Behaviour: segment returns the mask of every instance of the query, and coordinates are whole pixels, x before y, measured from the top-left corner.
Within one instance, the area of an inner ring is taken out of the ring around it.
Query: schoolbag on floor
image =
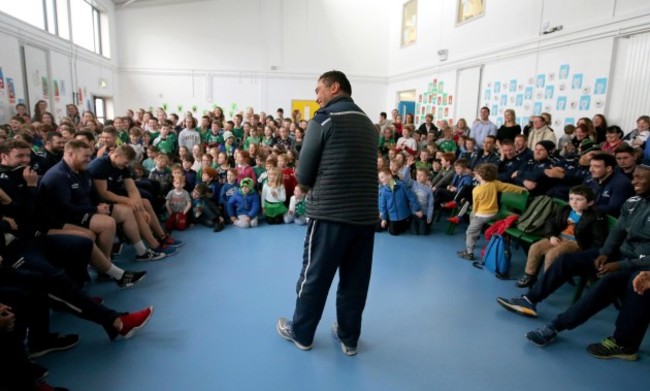
[[[493,273],[500,279],[508,279],[511,259],[511,253],[508,238],[501,235],[496,234],[491,237],[482,254],[482,261],[474,261],[473,265],[478,268],[484,268]]]
[[[553,214],[556,207],[552,197],[541,195],[542,196],[535,197],[530,205],[526,209],[517,221],[516,228],[527,234],[534,235],[539,235],[543,234],[546,222]]]

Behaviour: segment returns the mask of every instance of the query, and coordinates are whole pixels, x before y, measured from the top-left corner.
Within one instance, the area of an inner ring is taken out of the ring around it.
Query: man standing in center
[[[376,151],[376,131],[372,122],[352,100],[350,82],[341,71],[329,71],[319,77],[316,89],[317,101],[321,108],[310,122],[302,146],[297,176],[299,183],[311,188],[308,199],[307,215],[310,219],[304,244],[303,265],[297,284],[297,298],[293,319],[279,318],[276,325],[278,333],[302,350],[311,349],[315,332],[323,311],[331,284],[338,268],[339,272],[339,283],[337,291],[337,319],[332,328],[334,337],[340,341],[343,352],[349,356],[357,354],[357,346],[370,278],[373,253],[375,225],[378,219]]]

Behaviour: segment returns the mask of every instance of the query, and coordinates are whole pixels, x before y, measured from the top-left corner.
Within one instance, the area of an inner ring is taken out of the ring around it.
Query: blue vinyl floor
[[[311,351],[302,352],[276,334],[275,321],[280,316],[291,317],[295,298],[295,286],[300,269],[305,227],[261,225],[251,229],[227,228],[218,235],[201,226],[175,235],[186,242],[176,256],[154,263],[136,264],[130,247],[116,261],[125,268],[149,271],[146,279],[133,288],[120,290],[114,283],[94,282],[87,287],[91,294],[103,296],[110,307],[128,312],[153,304],[156,310],[149,324],[130,340],[110,342],[100,326],[60,313],[53,314],[53,331],[80,333],[82,342],[72,350],[48,355],[38,361],[51,370],[47,382],[80,391],[125,390],[554,390],[647,390],[650,377],[649,340],[643,343],[640,362],[602,361],[587,355],[585,346],[611,334],[616,313],[611,307],[578,329],[562,333],[553,345],[541,349],[526,341],[524,333],[543,324],[569,305],[573,287],[564,287],[539,306],[540,319],[524,318],[501,309],[494,298],[522,294],[512,281],[501,281],[454,255],[464,244],[463,228],[453,236],[445,236],[443,224],[434,227],[434,233],[426,237],[406,235],[394,237],[382,232],[376,238],[372,280],[357,357],[345,357],[329,332],[335,317],[333,288]],[[513,275],[523,270],[523,251],[515,250]]]

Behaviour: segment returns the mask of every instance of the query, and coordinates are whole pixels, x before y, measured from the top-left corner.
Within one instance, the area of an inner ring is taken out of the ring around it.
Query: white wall
[[[539,74],[557,77],[559,65],[569,63],[571,72],[583,72],[585,86],[591,86],[591,91],[569,91],[567,107],[572,102],[579,102],[581,95],[591,95],[590,110],[556,110],[556,100],[541,99],[542,110],[554,113],[554,122],[557,127],[563,126],[566,118],[577,118],[601,112],[618,121],[632,123],[629,118],[622,118],[616,107],[609,109],[610,97],[635,86],[629,84],[621,72],[613,72],[611,64],[616,61],[617,42],[623,37],[650,31],[650,3],[642,0],[595,0],[591,2],[559,0],[527,0],[515,1],[495,0],[487,1],[485,16],[459,26],[455,25],[456,9],[453,1],[434,2],[419,0],[418,5],[418,29],[417,42],[409,47],[400,48],[401,18],[395,17],[390,18],[389,57],[389,82],[386,105],[393,108],[396,104],[395,91],[413,89],[426,91],[428,80],[442,74],[470,67],[482,66],[481,96],[490,84],[517,79],[517,87],[527,87],[529,80]],[[517,107],[515,94],[508,94],[506,107],[497,104],[497,112],[492,114],[492,120],[496,122],[501,117],[504,107],[514,108],[522,121],[534,110],[536,99]],[[465,91],[459,89],[458,94],[463,100],[463,112],[454,112],[453,117],[474,118],[481,104],[494,105],[494,95],[488,103],[483,97],[470,109],[463,96]],[[595,78],[608,78],[607,95],[593,96]],[[404,0],[395,0],[390,5],[390,14],[401,15]],[[563,25],[562,30],[546,35],[540,34],[542,23],[552,27]],[[449,49],[447,61],[440,61],[437,52],[441,49]],[[555,79],[558,89],[562,83]]]
[[[279,107],[289,108],[292,99],[313,99],[316,78],[325,71],[338,68],[347,74],[353,86],[353,98],[372,116],[385,109],[388,62],[385,43],[388,38],[388,8],[380,6],[387,1],[360,0],[352,2],[344,0],[222,0],[163,5],[156,7],[136,6],[119,7],[117,13],[121,72],[120,76],[121,90],[128,91],[117,103],[117,112],[136,107],[154,107],[166,104],[175,112],[180,104],[185,110],[196,105],[198,114],[216,105],[229,107],[235,104],[241,109],[250,106],[272,113]],[[373,23],[361,22],[360,15]]]
[[[16,91],[16,104],[22,99],[26,104],[29,98],[30,113],[36,101],[43,99],[42,86],[42,76],[46,77],[49,85],[48,106],[57,119],[65,115],[65,105],[73,102],[73,92],[82,91],[85,100],[79,106],[86,110],[92,95],[115,98],[118,94],[117,71],[117,48],[115,39],[109,39],[112,55],[112,59],[105,58],[16,19],[0,11],[0,64],[5,79],[13,78]],[[15,104],[10,104],[6,86],[0,93],[0,123],[6,123],[13,113]],[[114,4],[109,0],[100,0],[95,2],[107,15],[110,31],[115,31]],[[27,80],[24,79],[20,53],[22,45],[26,48]],[[101,88],[99,83],[100,77],[108,82],[106,88]],[[54,80],[56,80],[59,91],[58,99],[54,90]]]

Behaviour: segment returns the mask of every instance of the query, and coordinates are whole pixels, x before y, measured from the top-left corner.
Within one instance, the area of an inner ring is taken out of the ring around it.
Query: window
[[[0,4],[0,10],[12,16],[39,28],[45,29],[45,14],[43,6],[43,0],[24,0],[20,1],[2,1]]]
[[[98,121],[100,121],[102,124],[105,123],[106,117],[106,99],[101,97],[96,97],[96,95],[93,99],[94,103],[95,114]]]
[[[95,47],[94,28],[94,10],[91,5],[82,0],[71,0],[70,2],[72,33],[72,39],[74,43],[91,51],[97,51]]]
[[[69,18],[68,11],[69,13],[68,4],[68,0],[56,0],[56,11],[57,17],[58,35],[62,38],[68,40],[70,39],[70,31]]]

